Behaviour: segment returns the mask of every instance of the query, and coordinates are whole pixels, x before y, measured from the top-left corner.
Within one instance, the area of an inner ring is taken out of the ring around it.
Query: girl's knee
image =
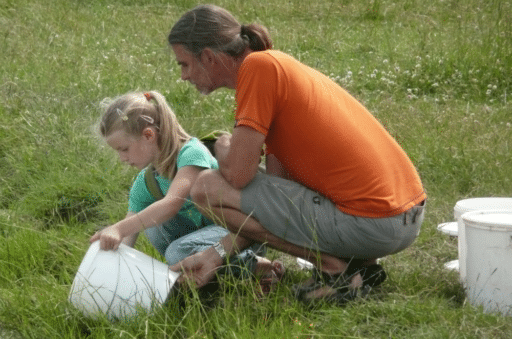
[[[167,264],[172,266],[173,265],[178,263],[183,260],[187,257],[193,254],[195,254],[190,251],[190,249],[186,249],[180,244],[176,241],[169,245],[165,252],[165,258],[167,262]]]
[[[189,256],[203,251],[209,248],[216,242],[220,240],[230,232],[218,225],[209,225],[199,230],[184,236],[176,240],[169,244],[165,251],[165,258],[170,265],[177,263]]]

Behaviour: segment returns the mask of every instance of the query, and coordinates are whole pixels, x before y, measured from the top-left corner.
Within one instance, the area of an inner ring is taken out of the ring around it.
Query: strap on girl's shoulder
[[[164,196],[156,179],[155,175],[156,171],[154,166],[152,164],[146,168],[145,177],[145,183],[148,190],[155,200],[159,200],[163,198]]]

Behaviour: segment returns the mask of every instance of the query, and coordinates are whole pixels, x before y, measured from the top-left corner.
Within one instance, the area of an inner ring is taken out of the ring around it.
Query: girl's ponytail
[[[159,136],[158,140],[159,144],[160,152],[155,169],[162,175],[169,178],[173,178],[175,176],[177,169],[177,157],[181,148],[191,137],[183,128],[179,123],[174,113],[167,103],[165,97],[158,92],[152,91],[147,93],[154,102],[155,107],[159,118]]]
[[[157,135],[157,139],[159,150],[159,156],[155,163],[155,167],[159,174],[170,179],[174,177],[177,169],[176,167],[177,157],[183,144],[191,138],[185,131],[179,123],[174,113],[167,103],[164,96],[155,91],[140,93],[129,93],[121,96],[113,100],[103,100],[108,102],[100,123],[100,132],[103,137],[107,137],[116,131],[123,130],[128,134],[136,137],[140,137],[144,129],[148,127],[154,128]]]

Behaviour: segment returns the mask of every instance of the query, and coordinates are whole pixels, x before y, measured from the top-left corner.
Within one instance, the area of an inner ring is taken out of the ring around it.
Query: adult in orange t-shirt
[[[379,218],[401,214],[426,198],[419,176],[413,165],[403,150],[375,118],[353,97],[326,76],[281,52],[275,51],[252,52],[246,57],[239,70],[236,92],[236,126],[248,126],[264,135],[268,154],[272,154],[279,160],[290,179],[318,192],[336,204],[341,211],[356,216]]]
[[[255,242],[264,243],[272,247],[312,262],[316,268],[311,279],[294,287],[297,298],[308,303],[321,299],[343,303],[365,293],[385,279],[386,274],[375,259],[403,250],[411,244],[418,235],[423,218],[426,195],[417,172],[404,151],[375,118],[356,100],[332,80],[284,53],[271,50],[272,44],[266,28],[257,24],[240,25],[228,11],[213,5],[201,5],[184,14],[170,31],[169,40],[181,69],[182,79],[193,83],[200,92],[207,94],[220,87],[236,89],[236,123],[232,136],[221,137],[214,146],[220,170],[203,171],[192,190],[192,197],[197,204],[223,220],[232,233],[211,248],[186,259],[171,268],[183,272],[201,286],[214,277],[216,269],[224,263],[226,256],[234,254]],[[258,173],[261,150],[265,144],[267,174]]]

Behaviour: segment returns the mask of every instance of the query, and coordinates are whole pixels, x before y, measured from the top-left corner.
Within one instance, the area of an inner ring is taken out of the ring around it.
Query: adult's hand
[[[94,234],[90,239],[90,244],[100,239],[100,249],[105,250],[116,250],[119,246],[123,239],[118,229],[114,224]]]
[[[171,270],[177,272],[181,271],[182,275],[178,279],[178,283],[182,283],[186,281],[193,282],[197,288],[203,287],[205,285],[214,278],[217,270],[220,265],[222,265],[222,260],[212,248],[207,250],[190,256],[178,263],[170,267]]]
[[[250,127],[244,126],[238,126],[234,129],[231,137],[223,137],[218,139],[215,145],[216,155],[219,165],[219,171],[228,183],[235,189],[240,189],[246,186],[254,177],[258,171],[261,159],[262,147],[265,140],[265,135]]]
[[[217,140],[214,145],[215,157],[218,159],[224,160],[227,155],[227,153],[229,150],[231,139],[231,134],[223,134],[217,138]]]

